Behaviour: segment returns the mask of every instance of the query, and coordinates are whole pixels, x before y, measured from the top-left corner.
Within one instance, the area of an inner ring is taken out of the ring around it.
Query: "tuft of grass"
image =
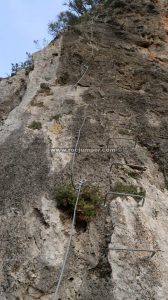
[[[165,187],[168,191],[168,177],[166,169],[164,167],[163,172],[165,184]]]
[[[67,83],[69,79],[69,74],[67,72],[63,72],[59,77],[57,80],[57,83],[61,85],[63,85],[67,84]]]
[[[103,200],[100,194],[98,187],[91,185],[87,185],[89,186],[85,186],[81,192],[79,199],[77,210],[77,215],[78,219],[83,220],[89,220],[96,215],[97,212],[100,207]],[[55,192],[55,199],[57,203],[57,207],[70,213],[72,213],[75,205],[76,201],[77,194],[76,193],[71,185],[62,185],[57,188]]]
[[[124,128],[120,128],[119,130],[118,128],[118,133],[121,135],[129,135],[130,133],[130,131],[129,130]]]
[[[29,126],[29,128],[35,130],[35,129],[39,130],[43,127],[42,126],[41,122],[33,121]]]
[[[39,93],[41,93],[47,95],[53,95],[53,93],[48,83],[41,83],[40,86]]]
[[[132,177],[134,179],[138,179],[140,177],[139,173],[135,172],[128,172],[128,174],[127,172],[128,176]]]
[[[60,117],[60,115],[58,114],[56,115],[55,115],[50,118],[50,121],[55,120],[57,123],[59,121]]]
[[[165,176],[165,186],[168,191],[168,180]]]
[[[44,91],[50,91],[50,88],[48,83],[41,83],[40,85],[40,89]]]
[[[144,187],[138,187],[134,185],[126,185],[120,182],[116,183],[114,187],[113,192],[116,192],[136,195],[143,196],[145,197],[146,193],[146,191],[142,188]],[[117,195],[114,195],[114,197],[117,197]]]
[[[31,102],[31,106],[44,107],[44,103],[42,101],[40,102],[36,102],[34,98]]]
[[[25,71],[25,75],[29,75],[30,72],[34,70],[34,66],[32,62],[32,65],[26,68]]]
[[[64,126],[58,123],[54,123],[50,128],[50,132],[51,132],[56,135],[60,134],[62,131],[64,127],[62,127]]]

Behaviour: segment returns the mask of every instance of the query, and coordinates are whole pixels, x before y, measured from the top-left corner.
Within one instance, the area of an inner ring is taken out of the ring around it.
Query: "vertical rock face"
[[[1,188],[0,199],[0,300],[32,300],[36,299],[47,300],[53,299],[68,241],[72,221],[64,212],[57,210],[54,192],[56,187],[70,182],[72,158],[72,152],[58,149],[73,148],[84,117],[88,116],[81,132],[80,143],[81,152],[76,155],[74,173],[75,185],[83,177],[91,183],[98,185],[106,202],[95,217],[90,222],[76,223],[69,259],[59,291],[59,299],[79,299],[86,300],[98,299],[133,300],[148,299],[163,300],[168,299],[168,256],[167,252],[168,210],[168,168],[167,164],[168,158],[168,101],[168,10],[167,1],[130,1],[118,0],[111,3],[107,10],[97,8],[92,22],[83,23],[63,33],[47,47],[33,56],[34,68],[27,76],[22,70],[12,78],[0,79],[0,184]],[[131,194],[133,190],[146,192],[144,205],[137,197],[114,195],[109,192],[123,193],[123,186],[125,194]],[[85,151],[81,149],[93,149]]]

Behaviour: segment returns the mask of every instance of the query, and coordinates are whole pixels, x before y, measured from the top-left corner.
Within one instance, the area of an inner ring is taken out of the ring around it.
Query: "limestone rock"
[[[77,185],[82,177],[99,186],[105,201],[95,217],[89,222],[76,222],[70,253],[59,292],[60,299],[103,300],[151,299],[160,300],[168,299],[168,257],[167,253],[168,243],[167,237],[168,227],[167,179],[168,175],[168,101],[168,86],[167,35],[168,31],[167,0],[150,1],[148,0],[134,1],[115,0],[106,11],[99,7],[91,29],[90,22],[78,25],[63,33],[44,49],[33,55],[34,68],[28,75],[23,71],[18,72],[15,76],[0,80],[0,184],[1,188],[0,199],[0,300],[49,300],[53,299],[68,242],[71,226],[71,219],[65,212],[58,210],[54,196],[55,188],[61,184],[70,183],[70,177],[73,152],[64,150],[74,148],[83,119],[87,115],[81,134],[79,148],[92,151],[82,151],[76,155],[74,170],[74,180]],[[121,196],[113,197],[110,193],[118,182],[120,187],[126,186],[128,193],[133,186],[146,191],[145,202],[142,207],[133,196]],[[136,250],[140,249],[145,251],[127,251],[131,249]],[[93,40],[89,39],[93,32]]]

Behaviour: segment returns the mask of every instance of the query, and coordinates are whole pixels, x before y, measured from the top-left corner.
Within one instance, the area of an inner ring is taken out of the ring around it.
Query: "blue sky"
[[[31,53],[37,51],[35,44],[34,45],[33,40],[39,40],[40,44],[43,44],[42,39],[52,40],[48,33],[47,25],[49,21],[54,20],[58,13],[65,8],[62,4],[66,1],[60,0],[0,0],[0,77],[5,77],[10,74],[11,68],[11,63],[15,63],[26,60],[26,51]]]

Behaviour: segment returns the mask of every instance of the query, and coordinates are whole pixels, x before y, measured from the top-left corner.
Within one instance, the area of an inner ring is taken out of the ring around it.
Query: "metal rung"
[[[168,139],[168,137],[158,136],[156,136],[156,138],[163,139]]]
[[[142,200],[142,204],[141,205],[143,208],[145,201],[145,196],[140,195],[136,194],[123,193],[117,192],[109,192],[106,194],[106,198],[107,200],[107,195],[110,194],[112,194],[120,196],[124,196],[128,197],[129,196],[135,198],[136,197],[137,198],[141,198]]]
[[[119,137],[115,137],[117,138],[112,138],[108,140],[121,140],[119,139],[123,140],[121,139],[134,141],[132,138],[127,138]]]
[[[140,168],[146,170],[147,168],[148,167],[144,167],[146,166],[141,164],[141,165],[132,164],[128,163],[126,165],[130,166],[128,167],[136,168]]]
[[[114,162],[111,164],[110,171],[111,173],[112,166],[115,165],[125,165],[133,168],[137,168],[138,170],[138,168],[144,171],[148,168],[143,165],[139,165],[135,164],[127,163]]]
[[[128,193],[113,192],[109,192],[109,194],[114,194],[124,196],[129,196],[133,197],[144,198],[144,196],[136,194],[128,194],[130,193],[126,194]]]
[[[109,146],[110,139],[111,140],[124,140],[133,141],[134,143],[134,149],[136,147],[137,143],[137,139],[135,139],[135,142],[133,138],[121,138],[117,137],[115,138],[110,138],[107,142],[107,146]]]
[[[151,257],[152,257],[158,252],[163,252],[160,250],[155,250],[141,249],[135,249],[127,248],[129,249],[119,248],[113,248],[109,247],[110,250],[115,251],[120,251],[135,252],[147,252],[152,253]]]

